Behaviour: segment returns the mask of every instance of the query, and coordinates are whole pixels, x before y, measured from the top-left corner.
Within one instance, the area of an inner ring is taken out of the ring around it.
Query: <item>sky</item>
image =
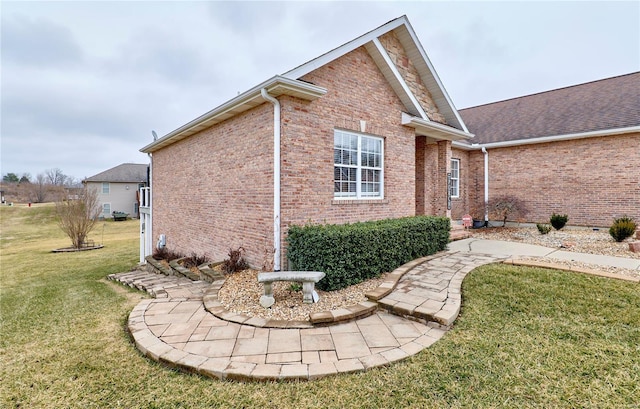
[[[640,70],[640,1],[529,1],[474,1],[354,2],[332,1],[247,2],[91,1],[59,2],[1,1],[0,6],[1,51],[0,126],[0,172],[33,175],[57,168],[80,181],[122,163],[149,163],[149,158],[138,150],[153,141],[152,130],[162,136],[267,79],[287,71],[349,41],[399,16],[406,15],[455,106],[459,109],[634,72]]]

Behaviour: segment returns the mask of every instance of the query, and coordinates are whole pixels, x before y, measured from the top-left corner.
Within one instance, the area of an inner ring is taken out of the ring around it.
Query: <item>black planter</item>
[[[485,227],[486,222],[483,220],[473,220],[473,228],[475,229]]]

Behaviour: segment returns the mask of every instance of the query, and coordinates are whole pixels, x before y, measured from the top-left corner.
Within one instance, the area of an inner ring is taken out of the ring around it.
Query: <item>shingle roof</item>
[[[84,182],[105,182],[138,183],[147,181],[147,164],[142,164],[124,163],[85,179]]]
[[[470,132],[475,134],[473,142],[479,144],[527,139],[539,137],[563,135],[635,126],[640,126],[640,72],[619,76],[493,103],[465,109],[459,111]]]

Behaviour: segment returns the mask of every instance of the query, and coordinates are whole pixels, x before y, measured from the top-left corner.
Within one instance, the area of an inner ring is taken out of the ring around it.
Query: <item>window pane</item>
[[[349,133],[344,131],[334,131],[334,196],[339,197],[380,197],[382,190],[382,168],[383,164],[382,153],[382,139]]]

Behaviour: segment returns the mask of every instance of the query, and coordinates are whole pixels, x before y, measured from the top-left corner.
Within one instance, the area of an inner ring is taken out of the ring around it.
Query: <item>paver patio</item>
[[[187,370],[223,379],[252,380],[311,380],[336,374],[362,371],[404,359],[428,347],[441,338],[460,312],[460,286],[465,275],[478,266],[506,258],[480,254],[444,252],[438,257],[419,262],[403,276],[390,294],[378,300],[378,311],[367,317],[324,327],[298,328],[265,328],[231,322],[212,315],[203,308],[202,295],[211,284],[182,278],[139,271],[111,275],[111,279],[148,291],[155,298],[143,300],[131,312],[128,325],[138,348],[152,359]]]
[[[486,240],[467,239],[450,244],[451,250],[408,263],[393,272],[388,276],[401,277],[395,286],[384,282],[377,301],[377,310],[370,316],[332,325],[300,328],[267,328],[261,326],[266,320],[249,318],[238,321],[238,314],[230,312],[214,315],[204,310],[203,295],[211,287],[220,286],[221,282],[209,283],[141,271],[113,274],[109,278],[148,292],[155,298],[142,300],[129,315],[128,327],[138,348],[152,359],[179,368],[222,379],[253,380],[311,380],[336,374],[356,372],[402,360],[429,347],[443,336],[459,314],[461,305],[461,287],[464,277],[475,268],[485,264],[503,261],[510,257],[537,255],[548,259],[562,252],[538,246]],[[597,265],[618,265],[640,269],[640,261],[629,259],[571,253],[572,259],[594,259]],[[596,271],[586,270],[582,272],[629,280],[616,274],[601,274]],[[559,268],[550,263],[531,264]]]

